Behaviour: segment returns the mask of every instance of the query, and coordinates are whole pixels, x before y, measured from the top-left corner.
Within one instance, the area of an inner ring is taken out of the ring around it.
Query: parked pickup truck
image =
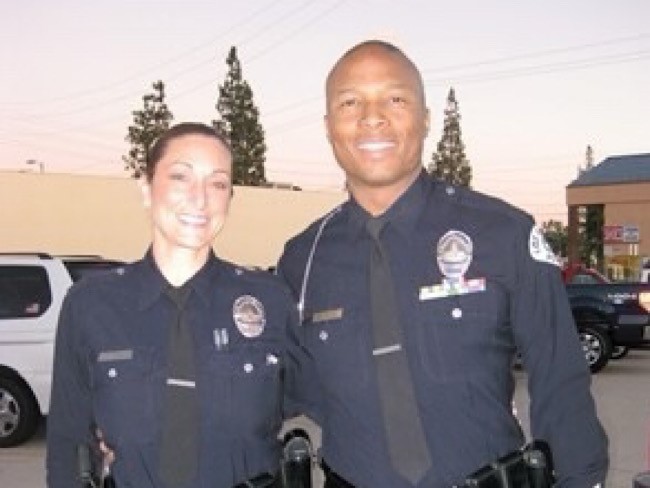
[[[34,432],[41,416],[47,413],[49,406],[54,341],[57,322],[63,299],[69,287],[76,281],[90,274],[120,267],[123,263],[118,261],[106,260],[96,256],[56,257],[40,253],[8,254],[0,252],[0,448],[14,446],[27,440]]]
[[[580,266],[576,266],[571,269],[563,271],[568,296],[587,360],[593,373],[605,367],[611,357],[619,358],[624,356],[630,348],[650,348],[650,283],[613,283],[595,271]]]

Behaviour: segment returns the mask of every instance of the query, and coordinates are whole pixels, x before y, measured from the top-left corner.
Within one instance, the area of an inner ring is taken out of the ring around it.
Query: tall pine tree
[[[160,80],[151,84],[154,91],[143,96],[143,109],[133,111],[133,125],[129,126],[127,135],[124,139],[132,145],[127,155],[122,157],[125,164],[125,170],[131,172],[132,177],[137,178],[144,174],[147,154],[154,141],[170,126],[173,116],[165,102],[165,92],[164,83]]]
[[[591,204],[585,206],[582,216],[581,249],[580,256],[583,263],[604,273],[604,248],[603,237],[604,215],[604,205],[600,204]],[[579,175],[589,171],[595,167],[594,162],[594,154],[592,146],[588,145],[586,149],[584,168],[579,168]]]
[[[542,223],[541,226],[541,230],[546,240],[555,254],[559,257],[562,258],[567,256],[568,236],[568,231],[567,226],[562,223],[562,222],[551,219],[550,220]]]
[[[253,94],[249,85],[242,77],[241,64],[237,56],[236,48],[232,46],[226,61],[229,69],[224,84],[219,86],[219,96],[216,107],[221,119],[213,121],[213,125],[228,137],[231,145],[233,156],[233,183],[240,185],[258,186],[266,182],[264,165],[266,148],[264,132],[259,120],[259,112],[253,101]]]
[[[451,88],[448,95],[447,101],[447,105],[444,112],[445,116],[442,136],[437,146],[437,150],[432,154],[432,160],[427,169],[431,175],[446,182],[467,187],[471,186],[472,171],[465,154],[465,148],[461,138],[460,119],[461,117],[455,95],[455,90]]]

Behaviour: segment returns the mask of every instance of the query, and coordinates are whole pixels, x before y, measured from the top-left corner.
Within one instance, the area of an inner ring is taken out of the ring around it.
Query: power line
[[[469,74],[453,78],[452,84],[463,83],[470,83],[491,81],[499,79],[551,73],[590,68],[597,66],[630,62],[650,59],[650,50],[641,50],[632,52],[601,56],[590,58],[553,63],[542,65],[522,67],[498,71],[476,74]],[[425,80],[425,85],[445,85],[450,83],[449,78],[429,79]]]
[[[117,102],[131,98],[135,96],[136,92],[130,90],[129,92],[116,95],[98,102],[94,102],[78,107],[44,115],[40,106],[38,114],[39,118],[56,118],[95,110],[99,107],[111,105]],[[340,0],[335,4],[320,12],[314,17],[277,41],[272,45],[261,52],[256,54],[250,61],[252,62],[269,52],[280,44],[290,39],[305,28],[342,5],[347,0]],[[266,32],[276,27],[282,22],[305,9],[316,2],[316,0],[310,0],[309,2],[303,3],[288,13],[283,14],[279,19],[274,19],[239,44],[243,45],[259,37]],[[168,76],[163,80],[167,86],[168,80],[177,78],[182,75],[186,75],[203,67],[210,63],[215,62],[216,56],[212,55],[207,59],[199,62],[189,67]],[[175,99],[179,99],[198,90],[210,84],[214,84],[215,80],[212,77],[208,80],[204,80],[186,89],[176,93]],[[141,97],[141,93],[137,92],[138,97]]]
[[[495,58],[486,60],[445,66],[420,70],[423,75],[427,72],[432,71],[448,71],[461,70],[467,68],[474,68],[481,66],[497,64],[546,56],[588,49],[595,47],[607,46],[641,40],[650,38],[650,33],[641,33],[630,36],[610,39],[573,46],[555,48],[551,49]]]
[[[609,55],[542,65],[513,68],[508,70],[474,74],[468,74],[454,79],[455,82],[479,82],[511,77],[524,76],[576,69],[582,69],[600,65],[634,61],[646,59],[650,54],[650,50],[639,51]],[[446,69],[454,70],[459,68],[502,63],[507,60],[532,58],[553,53],[573,51],[595,46],[607,45],[650,37],[650,34],[639,34],[639,35],[571,47],[554,49],[540,52],[483,61],[469,64],[458,65],[442,68],[438,71]],[[93,110],[104,105],[108,105],[131,97],[133,92],[120,95],[84,106],[69,110],[48,115],[48,117],[58,117]],[[287,40],[315,21],[339,7],[345,0],[341,0],[316,16],[268,48],[254,56],[252,60],[259,58],[261,54],[265,54],[280,43]],[[271,111],[270,115],[281,113],[322,98],[323,97],[311,97],[307,99],[298,101]],[[177,94],[176,98],[182,97],[214,81],[210,80],[201,82]],[[450,83],[448,77],[424,80],[426,84],[441,85]],[[259,31],[252,37],[243,42],[247,42],[258,36],[272,24],[267,24],[266,28]],[[190,71],[204,65],[205,61],[193,66]],[[294,14],[301,9],[297,9],[284,16],[285,18]],[[39,118],[43,117],[43,113],[39,111]]]
[[[320,12],[310,19],[289,33],[262,50],[249,57],[242,58],[242,62],[250,63],[255,61],[274,49],[279,45],[287,41],[306,28],[341,6],[346,0],[341,0],[323,12]],[[179,93],[177,93],[176,98],[181,98],[206,86],[215,83],[213,79],[202,81],[187,89]]]
[[[126,77],[113,81],[106,85],[61,96],[47,99],[23,101],[0,102],[0,105],[31,105],[66,101],[91,95],[103,92],[150,74],[154,70],[175,62],[206,48],[211,47],[219,40],[225,37],[237,29],[241,28],[273,7],[277,5],[277,1],[270,1],[267,5],[255,11],[240,22],[234,24],[223,32],[210,38],[209,40],[182,51],[174,56],[165,60],[154,64],[145,69],[140,70]]]
[[[247,58],[246,59],[247,62],[251,62],[263,56],[276,47],[293,37],[324,17],[330,14],[335,10],[342,6],[347,0],[339,0],[339,1],[310,19],[309,21],[299,26],[288,34],[270,45]]]
[[[542,72],[551,72],[565,70],[576,69],[620,62],[626,62],[642,60],[650,56],[650,51],[640,51],[605,55],[555,63],[548,63],[540,65],[515,68],[487,73],[468,74],[464,77],[471,82],[488,81],[497,77],[525,76]],[[285,132],[301,128],[311,124],[322,123],[322,116],[307,114],[286,122],[271,126],[277,132]],[[292,110],[297,107],[304,107],[306,102],[311,103],[324,97],[311,97],[305,100],[291,103],[266,113],[266,115],[275,115]],[[538,57],[544,54],[539,52],[526,55],[521,55],[469,64],[463,66],[477,66],[501,63],[508,59],[520,59]],[[596,46],[624,42],[621,39],[594,43],[577,47],[561,48],[545,51],[545,55]],[[327,13],[339,7],[342,1],[328,7],[325,12]],[[628,38],[636,40],[650,36],[646,33]],[[99,104],[94,104],[87,109],[95,110]],[[285,41],[288,36],[284,37],[273,46]],[[314,18],[309,18],[308,25],[314,22]],[[508,173],[507,169],[497,169],[495,170]],[[88,128],[88,123],[78,129]],[[452,66],[447,68],[451,70],[456,69]],[[290,35],[296,35],[296,31],[293,31]],[[62,133],[58,130],[50,133]],[[305,30],[299,27],[297,31]],[[43,119],[40,113],[38,119]],[[125,117],[124,113],[119,117]],[[517,168],[511,171],[516,172]],[[14,138],[13,143],[17,142]],[[67,137],[75,137],[71,135]]]

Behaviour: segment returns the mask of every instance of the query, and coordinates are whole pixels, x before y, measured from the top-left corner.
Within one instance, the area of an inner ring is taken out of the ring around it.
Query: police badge
[[[440,238],[436,248],[437,254],[437,262],[441,272],[449,282],[454,283],[460,282],[468,269],[472,259],[473,247],[472,241],[467,234],[456,230],[450,230]]]
[[[240,333],[247,338],[255,338],[262,334],[264,329],[266,320],[265,315],[265,311],[262,303],[255,297],[248,295],[243,295],[236,299],[233,305],[233,319]]]
[[[450,230],[440,238],[436,247],[436,260],[441,273],[444,277],[442,283],[420,288],[420,300],[424,300],[477,292],[485,290],[485,278],[466,280],[465,275],[471,263],[473,254],[473,244],[471,238],[462,231]]]

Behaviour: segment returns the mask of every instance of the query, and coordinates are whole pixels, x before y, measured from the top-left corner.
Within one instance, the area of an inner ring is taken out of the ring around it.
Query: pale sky
[[[218,116],[215,107],[219,85],[225,79],[227,50],[235,45],[261,115],[267,143],[267,179],[321,189],[340,189],[344,183],[323,133],[324,79],[334,61],[353,44],[372,37],[390,40],[405,50],[422,71],[433,124],[423,158],[426,165],[440,137],[447,92],[453,85],[460,106],[462,136],[474,175],[473,188],[506,200],[532,213],[538,221],[565,220],[565,186],[576,177],[576,168],[585,161],[586,145],[593,145],[596,163],[610,155],[650,153],[650,0],[546,0],[542,2],[506,0],[241,0],[237,1],[147,0],[3,0],[0,30],[0,170],[38,170],[26,160],[40,161],[46,172],[126,175],[121,158],[129,148],[124,138],[132,119],[131,111],[142,108],[141,96],[151,91],[151,83],[159,79],[165,83],[168,104],[178,122],[188,120],[209,122]]]

